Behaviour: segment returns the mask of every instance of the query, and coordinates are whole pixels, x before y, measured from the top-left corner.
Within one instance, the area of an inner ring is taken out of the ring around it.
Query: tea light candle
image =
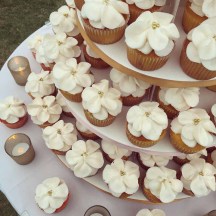
[[[85,212],[84,216],[111,216],[111,215],[108,210],[104,207],[102,206],[96,205],[91,207]]]
[[[18,144],[13,148],[12,153],[13,156],[19,156],[25,153],[27,153],[25,152],[29,149],[29,145],[26,143],[20,143]]]

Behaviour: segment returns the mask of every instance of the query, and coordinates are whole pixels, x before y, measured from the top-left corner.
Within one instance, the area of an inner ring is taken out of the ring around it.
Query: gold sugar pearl
[[[152,22],[152,29],[154,29],[154,30],[160,27],[160,24],[156,22]]]
[[[194,124],[194,125],[198,125],[199,124],[201,120],[199,119],[195,119],[193,120]]]

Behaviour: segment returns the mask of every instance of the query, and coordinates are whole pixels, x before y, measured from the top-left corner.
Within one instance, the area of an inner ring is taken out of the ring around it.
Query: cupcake
[[[181,111],[185,111],[189,109],[198,105],[199,101],[200,89],[195,87],[190,87],[188,88],[160,88],[157,94],[157,100],[160,105],[160,106],[166,113],[169,119],[172,119],[176,117]]]
[[[132,0],[126,0],[129,6],[130,15],[129,24],[130,24],[136,21],[136,20],[143,12],[148,11],[152,12],[161,11],[165,5],[166,4],[166,0]]]
[[[104,162],[103,156],[101,151],[100,150],[100,145],[94,141],[92,140],[87,140],[86,142],[82,140],[79,140],[73,144],[72,149],[66,153],[66,160],[71,169],[74,173],[75,176],[79,178],[84,178],[95,175],[99,169],[103,166]]]
[[[8,96],[3,100],[0,101],[0,122],[4,124],[7,127],[12,129],[16,129],[21,127],[27,122],[28,118],[26,107],[23,101],[19,99],[12,96]]]
[[[37,35],[35,36],[30,40],[28,42],[28,47],[31,51],[34,58],[36,58],[36,53],[39,47],[43,40],[43,36],[41,35]]]
[[[33,72],[28,76],[27,82],[25,86],[25,90],[30,96],[33,99],[37,97],[43,97],[56,94],[55,93],[55,86],[52,77],[49,73],[49,71],[44,71],[42,70],[41,72],[37,74]]]
[[[53,31],[57,34],[62,32],[66,34],[68,36],[74,37],[78,42],[78,45],[80,45],[83,43],[83,39],[78,29],[77,24],[76,17],[76,13],[75,9],[69,7],[65,5],[59,8],[58,11],[52,12],[50,15],[49,19],[52,26]]]
[[[181,180],[183,184],[184,189],[183,192],[188,195],[193,196],[200,197],[208,195],[211,191],[215,191],[216,189],[216,182],[215,178],[216,172],[216,168],[212,165],[208,163],[206,163],[204,159],[198,158],[200,159],[195,159],[186,164],[181,167]]]
[[[183,45],[180,58],[180,64],[184,72],[189,76],[197,80],[207,80],[216,77],[216,38],[215,33],[216,17],[207,20],[197,27],[190,31]],[[196,36],[199,35],[199,37]]]
[[[86,0],[74,0],[76,7],[80,10],[81,10],[83,5]]]
[[[186,111],[180,112],[178,116],[171,122],[170,139],[171,142],[174,147],[181,152],[185,153],[186,154],[192,154],[200,151],[206,148],[213,146],[214,142],[213,135],[214,134],[216,133],[216,129],[208,114],[204,109],[194,108]]]
[[[121,159],[116,159],[109,165],[108,163],[104,169],[102,174],[104,182],[108,185],[109,189],[113,196],[123,198],[131,195],[137,192],[139,188],[139,182],[138,182],[140,175],[139,166],[136,164],[130,161],[125,161]]]
[[[212,152],[208,154],[207,158],[207,162],[211,164],[216,168],[216,150],[212,151]]]
[[[160,167],[161,166],[167,166],[170,160],[174,159],[173,158],[172,156],[168,156],[152,155],[144,153],[137,153],[137,159],[142,168],[146,169],[146,170],[152,167],[156,166]]]
[[[36,187],[35,196],[35,200],[40,209],[44,211],[44,212],[48,214],[57,213],[63,210],[66,206],[68,202],[69,198],[69,190],[65,182],[61,179],[57,177],[51,177],[53,178],[48,178],[41,183]]]
[[[47,96],[43,98],[40,98],[38,97],[33,100],[32,103],[28,104],[27,108],[28,112],[31,117],[32,121],[40,127],[43,128],[50,126],[56,123],[59,119],[62,112],[62,108],[61,107],[56,101],[55,97],[53,96]]]
[[[91,74],[90,69],[91,65],[89,63],[85,62],[77,63],[77,59],[72,58],[70,59],[69,59],[65,62],[58,62],[54,67],[52,72],[54,80],[56,86],[60,91],[64,97],[71,101],[76,102],[81,102],[82,100],[81,95],[84,88],[92,85],[94,81],[94,76]]]
[[[83,51],[84,57],[87,62],[91,64],[91,66],[98,69],[103,69],[111,67],[99,57],[87,44],[88,43],[84,42]]]
[[[167,129],[168,125],[168,119],[166,114],[160,107],[159,109],[159,104],[156,102],[143,102],[137,106],[134,106],[129,109],[128,112],[126,116],[127,121],[126,130],[126,134],[130,142],[135,145],[143,148],[152,146],[162,139],[163,139],[166,134]]]
[[[206,20],[206,19],[216,17],[216,0],[204,0],[200,1],[194,0],[187,0],[182,21],[183,28],[186,33],[187,33],[192,29],[196,27]]]
[[[139,69],[147,71],[151,71],[156,70],[162,67],[167,61],[170,55],[173,50],[175,45],[175,41],[180,37],[179,32],[175,24],[171,23],[173,18],[173,15],[166,13],[160,12],[156,12],[152,13],[149,11],[143,13],[138,17],[136,21],[127,27],[125,33],[125,40],[127,47],[127,57],[130,63],[135,67]]]
[[[111,142],[104,140],[102,140],[101,143],[101,145],[105,159],[110,163],[112,163],[115,159],[119,159],[128,160],[128,159],[132,154],[133,153],[129,150],[128,149],[119,147]]]
[[[83,20],[83,25],[87,34],[91,40],[97,43],[102,44],[112,44],[118,41],[123,37],[125,30],[127,24],[129,19],[129,9],[127,3],[120,0],[105,1],[103,0],[96,1],[86,0],[82,8],[81,12],[81,16]]]
[[[150,211],[149,209],[143,209],[139,211],[136,215],[137,216],[166,216],[165,212],[159,209],[154,209]]]
[[[174,201],[179,193],[181,193],[183,189],[183,183],[179,180],[176,177],[176,171],[165,167],[153,167],[149,169],[148,170],[144,179],[143,192],[147,199],[153,203],[169,203]]]
[[[86,128],[83,124],[78,121],[76,121],[76,128],[79,133],[82,137],[82,138],[87,139],[96,140],[100,138],[95,134]]]
[[[72,123],[66,123],[62,120],[59,121],[54,124],[54,125],[46,127],[47,128],[43,129],[43,138],[47,147],[52,150],[55,154],[61,155],[65,155],[67,151],[69,151],[74,143],[77,141],[77,135],[74,127]]]
[[[104,127],[109,125],[115,120],[116,116],[120,113],[122,109],[121,94],[117,89],[113,88],[109,88],[109,81],[107,80],[101,80],[100,82],[84,89],[82,93],[82,103],[84,110],[85,115],[89,122],[94,125],[100,127]]]
[[[151,85],[141,80],[135,78],[131,76],[125,74],[113,68],[110,73],[110,78],[112,82],[114,88],[118,89],[121,92],[123,105],[128,106],[132,106],[138,104],[143,100],[145,95],[148,94],[148,90],[151,86]]]
[[[207,155],[207,150],[205,149],[202,150],[196,153],[192,154],[186,154],[181,156],[177,156],[173,157],[173,161],[174,161],[178,164],[182,166],[183,165],[186,163],[189,163],[191,160],[199,158],[205,158]]]

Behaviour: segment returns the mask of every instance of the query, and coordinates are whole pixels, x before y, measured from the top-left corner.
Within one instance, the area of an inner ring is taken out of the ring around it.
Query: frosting
[[[88,87],[92,85],[94,81],[94,76],[90,73],[90,69],[91,65],[89,63],[85,62],[77,63],[77,59],[72,58],[70,59],[69,59],[65,62],[60,62],[56,63],[54,67],[52,72],[54,80],[56,87],[64,91],[66,91],[72,94],[77,94],[82,92],[84,87]]]
[[[104,168],[103,173],[103,179],[108,186],[113,196],[120,197],[122,193],[131,194],[135,193],[138,190],[139,186],[138,180],[140,175],[139,166],[136,164],[130,161],[124,161],[121,159],[117,159],[115,160],[109,166],[109,164]]]
[[[4,99],[5,100],[0,101],[0,119],[12,124],[18,122],[20,118],[24,117],[25,116],[27,112],[26,111],[26,107],[22,100],[19,99],[12,96],[9,96]]]
[[[170,156],[171,157],[166,156],[168,157],[157,155],[151,155],[143,153],[139,153],[139,155],[140,159],[144,165],[148,167],[159,166],[167,166],[168,162],[174,158]]]
[[[88,110],[96,119],[103,120],[107,119],[109,114],[113,116],[116,116],[121,112],[122,108],[122,103],[120,99],[121,94],[117,89],[113,88],[109,88],[109,81],[107,80],[102,80],[98,83],[91,86],[93,87],[88,87],[83,90],[82,95],[82,104],[85,110]]]
[[[72,8],[67,7],[69,6],[64,5],[57,10],[59,11],[52,12],[50,15],[50,22],[52,25],[53,30],[55,33],[59,33],[63,32],[71,36],[75,36],[79,34],[79,31],[76,25],[76,11]]]
[[[105,141],[107,140],[102,140],[101,145],[102,149],[110,158],[114,160],[117,159],[122,159],[124,157],[129,157],[132,153],[131,151],[125,148],[121,148],[111,142]]]
[[[73,143],[77,141],[77,136],[75,130],[75,129],[72,123],[65,123],[63,122],[65,121],[61,120],[57,122],[52,126],[49,126],[44,129],[43,132],[43,137],[48,148],[56,150],[64,151],[68,151],[71,147]]]
[[[216,0],[190,0],[191,4],[190,8],[191,8],[193,12],[202,17],[205,16],[209,18],[214,17],[216,16]]]
[[[215,191],[216,189],[216,185],[215,178],[216,170],[214,166],[208,163],[206,163],[204,159],[198,158],[200,159],[195,159],[186,164],[182,166],[181,170],[182,174],[181,181],[183,182],[184,188],[193,192],[195,196],[199,197],[208,195],[210,191]]]
[[[208,114],[204,109],[194,108],[186,111],[180,112],[179,116],[172,121],[171,124],[171,130],[176,134],[180,134],[182,140],[185,144],[186,145],[192,148],[196,146],[198,144],[204,147],[210,147],[214,144],[213,137],[212,133],[216,133],[216,129]]]
[[[198,105],[199,101],[199,99],[200,89],[195,87],[190,87],[188,88],[161,88],[159,92],[159,99],[166,105],[170,105],[176,109],[178,111],[183,111],[187,110],[191,107],[194,107]]]
[[[62,94],[58,92],[57,97],[56,95],[56,100],[57,102],[61,107],[64,112],[69,113],[70,113],[70,111],[66,103],[64,97],[61,95]]]
[[[43,36],[41,35],[35,35],[37,36],[33,37],[34,38],[28,41],[28,47],[33,51],[31,52],[36,52],[36,49],[37,51],[39,47],[43,40]]]
[[[139,106],[134,106],[129,109],[126,117],[128,124],[128,129],[133,136],[138,137],[142,136],[149,140],[158,140],[162,133],[162,131],[166,129],[168,125],[168,119],[166,114],[163,110],[163,109],[159,108],[159,104],[156,102],[143,102],[138,105]]]
[[[90,0],[85,0],[85,2],[81,10],[81,14],[84,19],[88,19],[90,24],[95,28],[102,29],[106,28],[110,29],[114,29],[122,26],[125,25],[125,19],[123,15],[128,14],[129,14],[129,9],[127,3],[117,0],[105,0],[107,1],[101,0],[94,1]]]
[[[199,158],[203,156],[207,156],[207,152],[205,148],[204,150],[202,150],[196,153],[192,154],[188,154],[180,156],[177,157],[184,160],[185,159],[186,159],[190,161],[194,159],[195,159]]]
[[[67,199],[69,194],[69,191],[67,186],[65,182],[57,177],[53,177],[45,180],[40,184],[36,187],[35,196],[35,200],[39,207],[45,212],[49,214],[53,213],[59,208],[60,208]]]
[[[134,4],[139,8],[145,10],[150,9],[155,6],[159,6],[160,7],[165,5],[166,4],[166,0],[127,0],[125,1],[129,4]]]
[[[178,39],[180,36],[179,32],[175,24],[171,22],[173,18],[173,15],[166,13],[161,12],[157,12],[151,13],[150,11],[146,11],[139,16],[136,21],[127,27],[125,33],[126,42],[127,46],[133,49],[136,49],[140,51],[144,54],[148,54],[154,51],[156,55],[161,57],[170,54],[174,47],[174,41]]]
[[[189,60],[193,62],[202,64],[205,68],[211,71],[216,71],[216,32],[215,28],[216,22],[216,17],[212,18],[205,21],[197,27],[191,30],[188,35],[187,37],[190,42],[189,43],[186,49],[186,53]]]
[[[27,107],[27,109],[30,116],[31,114],[31,118],[34,123],[40,125],[44,124],[45,122],[54,123],[60,118],[60,114],[62,113],[62,109],[61,107],[56,101],[54,96],[47,96],[43,98],[36,97]]]
[[[213,165],[216,169],[216,150],[214,150],[211,154],[211,158],[213,162]]]
[[[214,104],[211,108],[211,112],[213,115],[215,123],[216,121],[216,104]]]
[[[144,181],[145,188],[149,189],[153,195],[157,197],[160,201],[164,203],[168,203],[173,201],[175,200],[177,195],[183,190],[183,185],[181,181],[176,178],[176,171],[165,167],[151,167],[153,168],[149,168],[146,174]]]
[[[99,144],[91,140],[87,140],[86,142],[82,140],[79,140],[73,144],[72,149],[66,153],[66,160],[70,167],[74,172],[74,175],[80,178],[84,178],[90,176],[95,175],[99,168],[103,167],[104,161],[103,156],[101,151],[99,150],[100,148]]]
[[[76,127],[78,130],[78,131],[89,134],[94,134],[89,130],[82,124],[78,121],[76,121]]]
[[[87,54],[91,57],[97,59],[101,58],[90,48],[90,47],[86,42],[85,40],[84,42],[84,46],[85,44]]]
[[[42,44],[41,44],[36,51],[36,61],[41,64],[43,64],[48,67],[49,67],[50,64],[54,63],[54,60],[48,58],[45,54],[44,48],[43,48]]]
[[[151,210],[145,209],[143,209],[139,211],[136,215],[137,216],[166,216],[165,212],[159,209],[154,209],[150,211]]]
[[[37,74],[32,72],[28,77],[27,82],[25,86],[25,90],[26,92],[31,94],[34,97],[43,97],[51,94],[54,93],[55,89],[55,86],[52,77],[49,73],[49,71],[44,71],[42,70],[41,72]]]
[[[74,0],[66,0],[66,4],[70,7],[72,8],[76,8],[75,5]]]
[[[113,83],[113,86],[117,89],[121,91],[121,95],[124,97],[131,95],[134,97],[142,97],[145,93],[146,91],[151,85],[141,80],[137,79],[133,77],[123,73],[113,68],[110,72],[110,78]]]

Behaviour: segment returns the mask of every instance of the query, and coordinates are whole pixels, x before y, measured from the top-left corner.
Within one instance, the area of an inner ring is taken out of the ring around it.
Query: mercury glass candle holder
[[[20,133],[16,134],[11,135],[6,141],[5,144],[5,150],[8,155],[17,163],[21,165],[25,165],[28,164],[33,161],[33,160],[35,156],[35,152],[30,139],[27,135]]]
[[[108,210],[104,207],[102,206],[96,205],[91,207],[85,212],[84,216],[111,216],[111,215]]]
[[[28,77],[31,72],[31,70],[28,59],[22,56],[16,56],[12,58],[8,61],[8,67],[16,83],[21,86],[25,86]]]

